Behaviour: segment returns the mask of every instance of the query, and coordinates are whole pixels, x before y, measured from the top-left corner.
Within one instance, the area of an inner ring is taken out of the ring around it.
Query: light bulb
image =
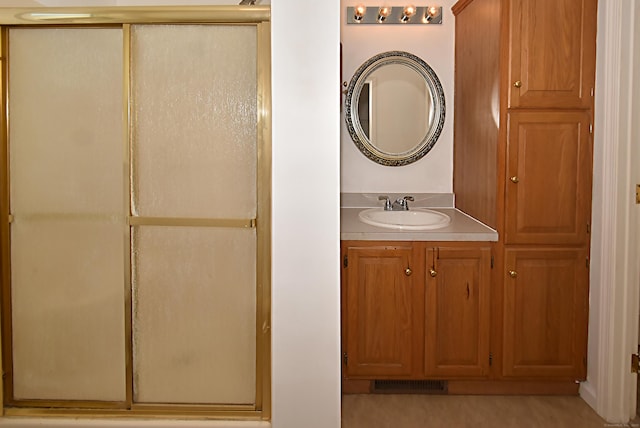
[[[358,22],[362,20],[366,12],[366,6],[362,4],[359,4],[355,6],[354,11],[354,20]]]
[[[427,8],[426,14],[424,18],[424,22],[428,23],[434,19],[440,12],[440,8],[432,6]]]
[[[390,15],[392,8],[390,7],[382,6],[384,7],[380,7],[378,13],[378,19],[377,17],[378,22],[382,22]]]
[[[403,16],[401,17],[401,21],[403,22],[407,22],[416,12],[416,7],[413,5],[408,5],[404,7],[403,12]]]

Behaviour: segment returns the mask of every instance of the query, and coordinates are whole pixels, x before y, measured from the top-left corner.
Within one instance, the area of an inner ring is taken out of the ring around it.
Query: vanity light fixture
[[[366,12],[366,6],[362,4],[355,5],[353,19],[358,22],[361,22]]]
[[[409,21],[413,15],[414,16],[416,13],[416,7],[413,5],[408,5],[404,7],[402,17],[400,18],[401,22],[405,23]]]
[[[442,6],[415,6],[411,4],[401,7],[379,6],[367,6],[360,3],[355,6],[347,7],[347,24],[401,24],[405,25],[410,24],[442,24]]]

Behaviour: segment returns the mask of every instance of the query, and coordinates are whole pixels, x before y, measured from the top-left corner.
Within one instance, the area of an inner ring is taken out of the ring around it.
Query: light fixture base
[[[416,7],[416,13],[408,19],[404,21],[402,19],[404,15],[402,6],[396,6],[392,7],[389,15],[383,20],[378,20],[380,7],[378,6],[367,6],[364,15],[359,20],[356,16],[356,7],[347,7],[347,24],[355,24],[359,25],[374,24],[392,24],[405,25],[418,24],[422,25],[429,24],[442,24],[442,6],[420,6]],[[435,7],[436,14],[432,13]]]

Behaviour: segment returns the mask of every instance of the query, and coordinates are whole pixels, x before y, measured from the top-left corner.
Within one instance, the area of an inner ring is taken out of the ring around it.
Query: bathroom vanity
[[[381,205],[375,195],[343,195],[341,212],[343,379],[343,392],[369,392],[381,380],[462,379],[482,379],[488,376],[491,362],[490,347],[490,293],[491,271],[493,263],[492,245],[498,238],[496,231],[454,208],[452,198],[435,195],[413,195],[417,202],[411,202],[409,210],[420,210],[420,204],[447,216],[451,220],[446,226],[424,230],[406,230],[400,226],[387,228],[370,225],[360,219],[359,214]],[[433,204],[442,206],[433,209]]]
[[[424,378],[470,376],[487,376],[489,363],[489,292],[491,261],[491,247],[486,243],[431,241],[343,241],[343,267],[345,271],[345,329],[346,337],[344,355],[347,378],[370,377],[377,379],[398,378]]]
[[[551,352],[573,346],[577,337],[563,336],[564,344],[554,340],[568,329],[586,328],[586,318],[579,316],[580,311],[586,315],[586,297],[577,293],[587,281],[583,250],[579,248],[518,249],[506,252],[507,261],[520,269],[510,280],[520,282],[520,288],[501,296],[502,274],[498,269],[506,262],[500,259],[503,250],[498,232],[452,206],[433,207],[433,203],[445,205],[448,198],[429,195],[417,195],[409,210],[418,210],[426,206],[449,217],[451,221],[446,226],[428,230],[407,230],[400,227],[382,227],[366,224],[359,215],[382,205],[375,195],[346,195],[342,196],[341,221],[341,258],[342,368],[344,393],[369,393],[391,388],[391,392],[506,393],[575,393],[577,385],[570,378],[576,374],[572,365],[552,364],[552,359],[544,366],[537,364],[534,371],[520,363],[513,371],[514,354],[505,348],[500,356],[500,338],[519,337],[522,351]],[[547,333],[548,343],[522,330],[533,318],[547,324],[549,316],[556,316],[555,322],[564,329]],[[541,285],[540,278],[546,286],[537,296],[528,289]]]
[[[560,0],[551,4],[542,0],[461,0],[452,7],[456,24],[453,199],[451,205],[429,205],[450,216],[452,223],[440,229],[418,231],[394,230],[363,224],[356,215],[363,207],[343,203],[341,225],[343,376],[343,392],[373,392],[392,382],[397,392],[437,390],[450,393],[525,394],[576,394],[580,381],[586,379],[590,235],[597,0]],[[352,103],[347,104],[355,125],[348,129],[355,142],[369,158],[384,165],[402,165],[395,154],[381,156],[378,148],[358,143],[369,138]],[[355,76],[348,95],[353,102],[367,76]],[[415,148],[430,148],[435,141],[429,133]],[[438,114],[445,109],[444,100],[432,106]]]

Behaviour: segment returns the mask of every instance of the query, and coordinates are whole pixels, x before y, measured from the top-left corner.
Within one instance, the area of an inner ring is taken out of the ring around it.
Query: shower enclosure
[[[61,413],[103,415],[199,415],[224,418],[269,418],[270,290],[270,51],[268,7],[212,6],[183,8],[16,9],[1,13],[3,95],[2,208],[2,333],[4,381],[3,387],[5,414]]]

